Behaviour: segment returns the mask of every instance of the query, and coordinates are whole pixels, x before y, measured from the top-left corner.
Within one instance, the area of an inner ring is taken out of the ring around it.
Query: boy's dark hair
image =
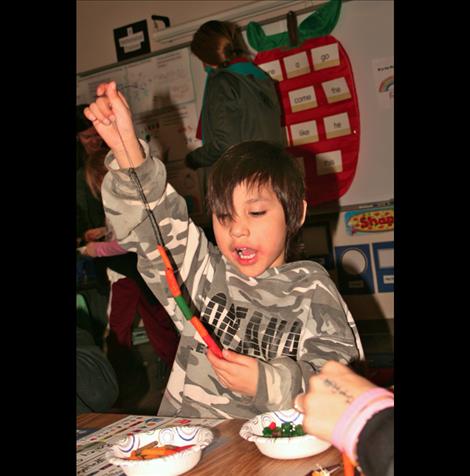
[[[210,212],[220,219],[232,219],[234,213],[233,202],[233,192],[237,185],[245,183],[248,188],[253,187],[270,186],[283,207],[287,229],[286,246],[286,252],[289,253],[291,240],[299,230],[302,224],[304,206],[305,190],[304,180],[300,168],[293,158],[281,146],[262,141],[246,141],[228,148],[214,165],[208,177],[207,190],[207,202]]]
[[[224,21],[211,20],[201,25],[194,35],[190,47],[193,54],[206,64],[218,66],[223,66],[227,64],[235,58],[250,55],[249,50],[245,42],[241,33],[240,27],[230,22]]]

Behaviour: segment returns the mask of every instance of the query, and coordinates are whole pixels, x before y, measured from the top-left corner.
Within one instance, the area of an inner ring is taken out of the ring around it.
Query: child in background
[[[178,336],[170,319],[166,312],[150,291],[146,293],[140,287],[148,288],[136,269],[136,258],[133,262],[131,254],[119,245],[110,226],[105,227],[106,241],[90,241],[82,249],[83,255],[95,258],[115,257],[126,255],[125,271],[134,268],[136,272],[128,274],[136,276],[128,277],[110,268],[105,269],[111,285],[108,308],[109,333],[108,340],[108,353],[113,365],[117,367],[121,364],[120,359],[126,358],[125,351],[132,348],[132,327],[137,313],[142,320],[149,340],[156,354],[171,368],[176,353],[178,342]],[[85,180],[94,198],[101,201],[101,184],[107,172],[104,162],[106,151],[100,151],[90,155],[85,164]],[[118,269],[121,265],[113,266],[113,263],[104,261],[103,266],[110,265]]]
[[[320,370],[327,360],[336,360],[347,363],[362,357],[362,348],[352,316],[324,268],[313,261],[286,262],[287,246],[303,223],[306,209],[302,176],[294,161],[281,147],[263,142],[247,142],[232,147],[217,161],[209,178],[208,199],[218,248],[208,241],[202,230],[189,219],[184,199],[167,183],[165,166],[159,159],[148,157],[148,146],[136,137],[129,106],[114,82],[98,85],[97,99],[85,112],[112,151],[105,160],[109,171],[102,187],[104,204],[120,245],[139,254],[139,271],[172,318],[181,333],[180,343],[166,390],[158,414],[168,416],[231,418],[249,418],[266,411],[291,408],[296,395],[306,389],[309,377]],[[177,271],[176,277],[190,306],[224,349],[222,360],[207,349],[199,336],[177,307],[165,281],[165,267],[156,248],[156,236],[129,170],[133,167],[162,234],[164,243]]]
[[[86,104],[81,104],[76,106],[76,167],[77,171],[84,166],[86,158],[92,154],[101,150],[104,146],[103,141],[91,123],[83,114],[84,110],[88,105]]]
[[[99,157],[100,153],[105,155],[108,149],[90,121],[83,115],[83,111],[87,107],[86,103],[76,106],[76,128],[77,152],[76,156],[77,164],[76,182],[77,204],[77,240],[79,244],[89,241],[94,241],[103,238],[106,231],[104,226],[105,220],[105,215],[101,200],[93,195],[85,176],[85,172],[86,164],[92,156]]]

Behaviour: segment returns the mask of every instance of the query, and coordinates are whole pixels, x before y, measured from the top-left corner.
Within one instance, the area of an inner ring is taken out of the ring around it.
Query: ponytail
[[[233,23],[212,20],[203,24],[195,33],[190,46],[192,53],[196,56],[203,62],[209,65],[214,65],[220,67],[226,67],[233,59],[241,57],[249,57],[250,53],[241,33],[241,28]]]

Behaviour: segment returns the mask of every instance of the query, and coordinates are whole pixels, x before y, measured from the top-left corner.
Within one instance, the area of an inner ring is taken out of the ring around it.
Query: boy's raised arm
[[[115,81],[108,83],[101,83],[97,88],[97,98],[84,111],[85,116],[92,122],[96,130],[111,149],[118,162],[120,168],[138,167],[144,160],[144,156],[135,132],[132,120],[132,114],[128,104],[124,97],[117,89]]]

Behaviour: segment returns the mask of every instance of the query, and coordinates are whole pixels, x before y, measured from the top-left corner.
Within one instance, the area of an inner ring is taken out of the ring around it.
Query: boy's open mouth
[[[236,253],[241,260],[247,260],[247,261],[252,259],[256,257],[256,252],[254,249],[243,247],[238,248],[238,247],[234,249]]]

